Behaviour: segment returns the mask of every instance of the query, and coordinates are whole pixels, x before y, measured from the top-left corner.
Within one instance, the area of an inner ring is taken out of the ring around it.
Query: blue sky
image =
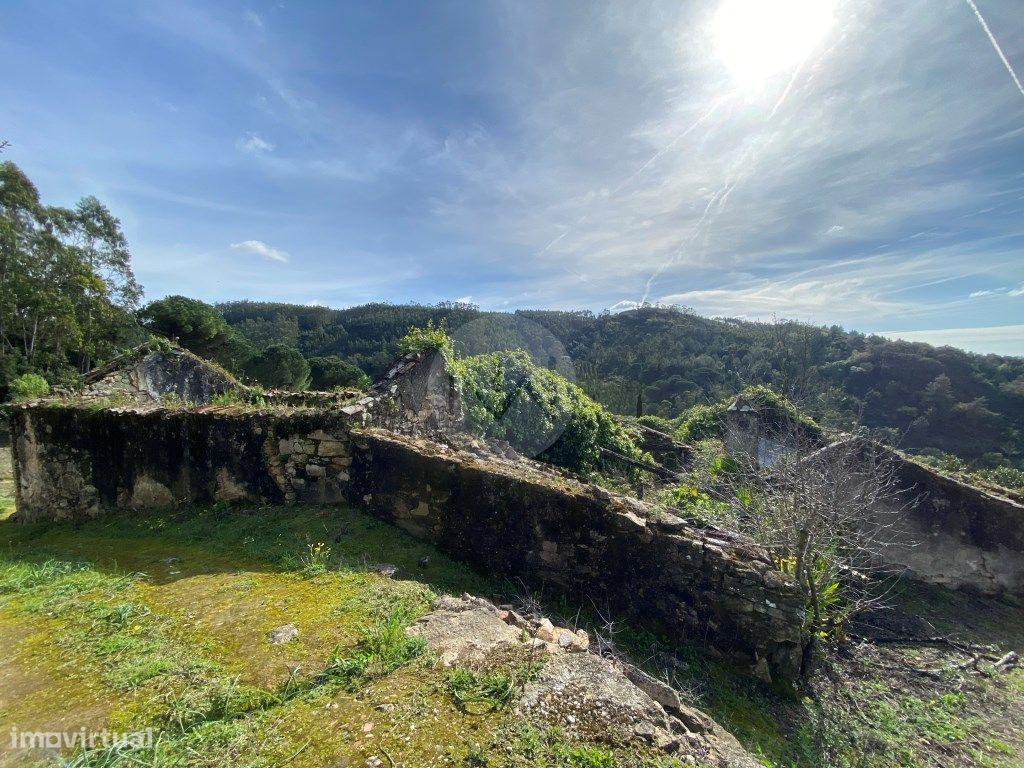
[[[344,306],[371,301],[468,299],[486,308],[624,308],[643,300],[686,304],[703,314],[766,319],[788,317],[1003,353],[1024,354],[1024,92],[1010,70],[1024,76],[1024,19],[1019,0],[975,0],[996,46],[966,0],[718,0],[714,2],[523,3],[482,1],[381,3],[23,2],[5,2],[0,40],[0,137],[12,142],[3,155],[24,167],[49,202],[66,204],[95,193],[122,219],[148,299],[177,292],[209,300],[248,298]]]

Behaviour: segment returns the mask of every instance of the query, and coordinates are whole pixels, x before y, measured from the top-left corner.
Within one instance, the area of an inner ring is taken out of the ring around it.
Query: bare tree
[[[906,507],[915,502],[900,485],[895,454],[876,442],[863,437],[849,437],[822,447],[800,429],[781,427],[770,438],[777,447],[771,455],[770,466],[760,466],[755,456],[746,457],[745,471],[756,491],[756,500],[740,518],[740,526],[769,549],[780,569],[793,575],[803,594],[807,608],[805,631],[807,649],[811,650],[819,637],[841,634],[849,617],[882,601],[902,569],[893,567],[885,549],[907,541],[899,529]]]

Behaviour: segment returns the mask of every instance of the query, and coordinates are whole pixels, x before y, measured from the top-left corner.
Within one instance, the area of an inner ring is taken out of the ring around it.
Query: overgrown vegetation
[[[805,441],[823,442],[825,433],[812,418],[797,409],[789,400],[765,385],[752,385],[742,389],[738,396],[741,402],[757,410],[761,426],[767,433],[797,433],[797,437]],[[677,438],[685,442],[724,438],[726,411],[735,398],[729,397],[709,405],[697,405],[684,412],[678,419],[679,425],[675,432]]]
[[[9,387],[9,396],[14,402],[29,400],[44,397],[50,393],[50,385],[41,375],[34,373],[25,373],[11,380]]]
[[[556,372],[535,365],[524,351],[508,351],[468,357],[455,362],[469,428],[482,435],[507,441],[520,452],[581,474],[593,473],[605,464],[614,465],[618,456],[641,461],[651,459],[636,445],[636,438],[604,408],[589,398],[583,391]],[[620,469],[630,475],[636,473],[632,466],[622,465]]]
[[[469,431],[488,438],[507,442],[520,453],[581,474],[589,474],[608,464],[616,465],[616,456],[639,461],[651,460],[637,445],[635,436],[606,410],[556,371],[538,366],[524,350],[509,350],[456,358],[453,341],[444,328],[438,328],[429,322],[424,328],[411,327],[397,343],[401,354],[437,349],[448,360],[450,373],[461,395]],[[631,478],[637,473],[634,467],[620,461],[617,468]]]

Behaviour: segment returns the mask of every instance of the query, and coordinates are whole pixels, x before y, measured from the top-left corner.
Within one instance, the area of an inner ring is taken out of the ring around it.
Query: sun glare
[[[712,35],[716,54],[728,68],[734,79],[743,86],[756,87],[774,75],[793,69],[811,53],[828,31],[833,21],[833,2],[829,0],[724,0],[712,21]]]

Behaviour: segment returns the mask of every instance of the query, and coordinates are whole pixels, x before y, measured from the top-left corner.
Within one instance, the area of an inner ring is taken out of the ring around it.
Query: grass
[[[0,699],[0,730],[112,730],[123,733],[153,728],[156,743],[146,748],[107,747],[66,754],[56,764],[71,766],[154,766],[172,768],[362,765],[371,757],[412,766],[450,766],[482,760],[493,766],[533,765],[506,751],[507,736],[525,725],[510,704],[513,692],[531,673],[516,663],[475,674],[461,684],[436,667],[421,640],[406,636],[405,627],[425,612],[438,592],[491,594],[498,586],[384,523],[352,509],[272,508],[232,509],[215,504],[145,515],[121,514],[76,523],[20,524],[0,520]],[[541,764],[562,766],[613,765],[623,768],[655,765],[649,752],[608,748],[544,737]],[[286,645],[270,645],[268,631],[287,622],[299,627],[299,637]],[[378,563],[394,563],[400,578],[391,579],[376,571]],[[15,759],[0,742],[0,765]]]
[[[507,672],[493,672],[483,673],[465,668],[457,668],[450,671],[445,682],[446,689],[457,706],[464,711],[492,711],[509,706],[514,699],[517,690],[515,678]]]
[[[307,690],[333,685],[348,690],[355,689],[369,681],[385,676],[422,655],[426,649],[423,638],[406,636],[405,629],[409,623],[408,609],[400,604],[392,607],[387,614],[378,618],[371,624],[360,628],[360,639],[356,647],[346,652],[339,648],[335,649],[329,662],[321,672],[310,680]],[[303,689],[294,686],[290,678],[284,690],[286,696]]]

